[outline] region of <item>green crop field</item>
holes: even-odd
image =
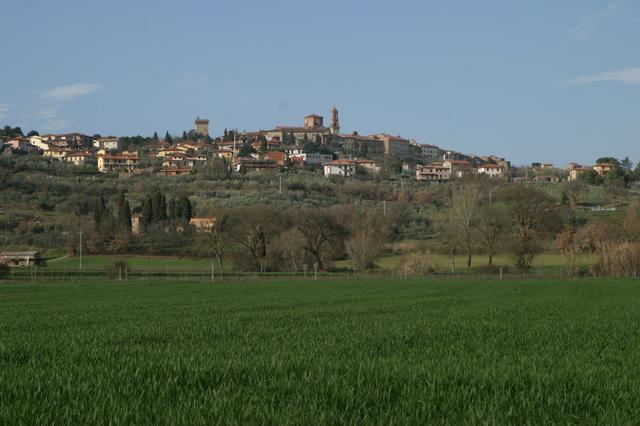
[[[437,279],[397,281],[385,280],[282,281],[224,284],[154,282],[19,285],[14,283],[0,286],[0,424],[337,424],[479,424],[637,424],[640,419],[640,281],[625,280],[528,280],[514,281]]]

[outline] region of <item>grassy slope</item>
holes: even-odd
[[[0,286],[0,423],[180,423],[374,423],[378,424],[490,422],[507,423],[614,424],[635,423],[640,416],[640,328],[640,287],[636,281],[401,281],[279,282],[256,284],[92,284],[80,285]]]

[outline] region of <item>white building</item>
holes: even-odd
[[[313,154],[303,153],[294,154],[290,155],[291,158],[301,158],[305,165],[319,165],[326,164],[332,161],[333,157],[331,154],[311,153]]]
[[[482,165],[478,168],[478,174],[483,174],[487,175],[491,177],[501,178],[505,175],[505,171],[504,166],[495,164],[491,164],[487,163]]]
[[[338,175],[336,176],[350,177],[355,176],[356,170],[357,162],[352,160],[341,159],[339,160],[335,160],[325,164],[324,167],[324,176]]]
[[[30,144],[42,151],[46,151],[50,149],[50,146],[48,142],[40,136],[30,136],[29,139]]]

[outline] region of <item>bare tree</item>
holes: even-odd
[[[224,214],[215,220],[211,227],[203,234],[207,241],[207,247],[216,259],[220,276],[223,276],[223,260],[227,249],[231,239],[231,233],[232,223],[231,218],[228,214]]]
[[[300,219],[298,224],[298,228],[304,239],[304,249],[312,258],[320,270],[326,268],[326,253],[331,243],[336,239],[344,235],[344,230],[331,213],[325,210],[308,210],[300,215]]]
[[[339,211],[335,212],[339,222],[343,224],[347,228],[349,235],[345,242],[345,250],[352,263],[353,269],[357,271],[363,271],[373,266],[376,260],[384,246],[391,238],[391,223],[388,217],[380,214],[376,211],[362,209],[351,206],[341,206]]]
[[[514,252],[516,259],[516,266],[519,271],[524,272],[528,271],[531,267],[536,254],[540,251],[538,237],[540,233],[544,232],[549,225],[552,217],[554,217],[554,210],[546,194],[539,190],[521,185],[513,185],[506,190],[504,195],[509,207],[510,212],[515,226],[515,237]]]
[[[503,208],[500,204],[487,200],[486,204],[482,205],[478,210],[477,218],[473,226],[477,231],[481,243],[488,257],[488,265],[493,265],[493,258],[497,251],[503,236],[507,229],[507,220],[505,217]]]
[[[467,267],[471,267],[472,261],[472,236],[473,222],[476,217],[480,198],[480,188],[476,184],[464,183],[455,187],[452,191],[449,206],[449,211],[452,218],[461,235],[461,238],[467,259]]]

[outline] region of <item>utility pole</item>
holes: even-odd
[[[79,269],[82,270],[82,230],[80,230],[79,237]]]

